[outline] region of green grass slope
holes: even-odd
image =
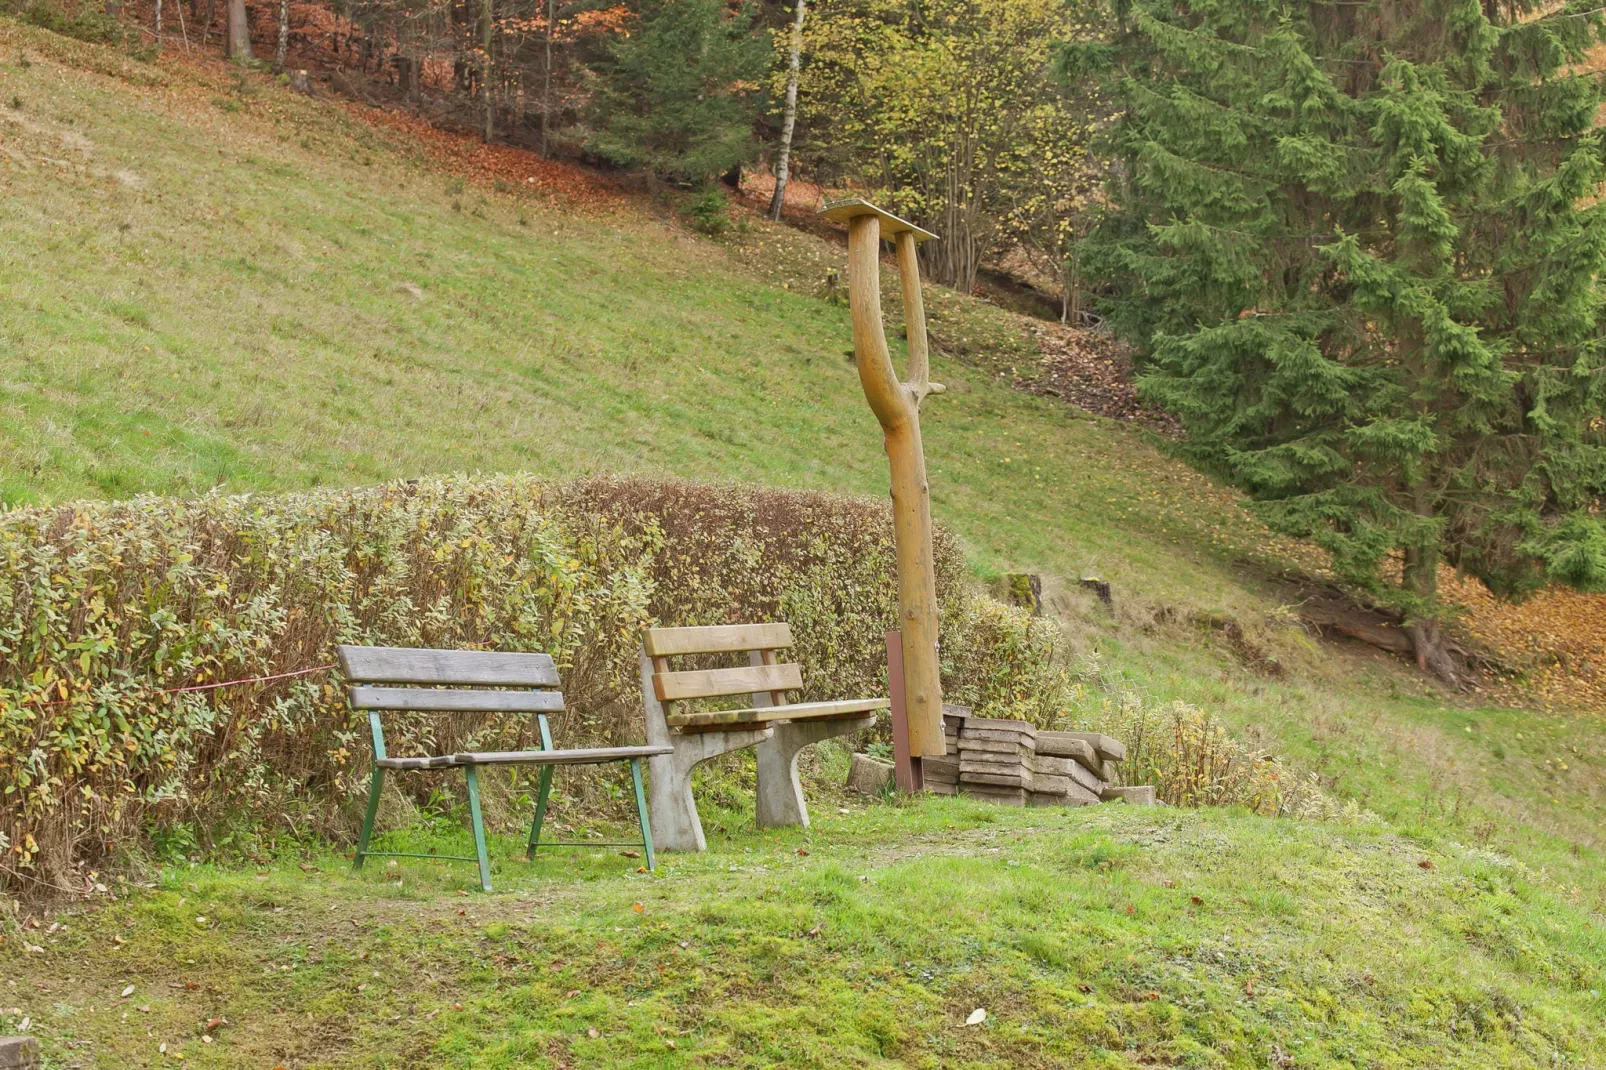
[[[245,95],[177,69],[149,89],[49,61],[19,65],[29,46],[15,29],[0,44],[0,128],[7,142],[0,164],[0,332],[10,357],[0,392],[0,467],[9,501],[350,484],[445,470],[634,471],[885,494],[885,457],[850,361],[846,310],[760,280],[733,254],[628,205],[600,217],[470,188],[409,158],[410,145],[327,106],[269,90]],[[1086,566],[1118,580],[1138,569],[1215,598],[1228,586],[1227,553],[1251,548],[1259,530],[1202,479],[1158,457],[1137,432],[1070,418],[1066,408],[999,388],[960,365],[937,362],[951,393],[928,404],[926,428],[936,509],[990,560],[1030,560],[1068,572]],[[772,254],[787,259],[786,234],[773,231]]]
[[[824,799],[816,832],[761,836],[734,812],[707,859],[677,859],[650,881],[607,852],[503,871],[498,896],[458,898],[468,875],[420,863],[348,880],[325,855],[312,875],[287,851],[246,870],[168,868],[157,883],[55,930],[6,931],[1,956],[0,1033],[29,1021],[58,1065],[374,1066],[781,1065],[1606,1066],[1606,882],[1600,865],[1606,789],[1598,720],[1479,706],[1432,690],[1392,660],[1318,646],[1291,624],[1270,572],[1286,553],[1222,490],[1163,455],[1143,433],[1006,389],[976,363],[936,361],[949,393],[927,403],[925,427],[936,515],[968,542],[979,572],[1021,567],[1046,574],[1054,610],[1106,665],[1074,713],[1093,715],[1124,691],[1203,705],[1377,815],[1357,826],[1275,822],[1229,813],[999,812],[961,802],[862,807],[842,820]],[[215,71],[147,66],[0,19],[0,491],[8,502],[302,488],[457,470],[628,471],[884,494],[886,461],[850,362],[847,312],[812,293],[831,246],[759,223],[722,244],[695,237],[628,202],[601,214],[520,190],[473,187],[430,166],[414,143],[344,111]],[[1021,345],[1004,313],[933,291],[941,335],[994,355]],[[1284,668],[1276,678],[1253,671],[1190,614],[1231,613]],[[1073,587],[1085,571],[1115,582],[1113,615]],[[199,1026],[217,1015],[231,1020],[206,1044]],[[976,1005],[992,1009],[983,1026],[960,1025]]]
[[[296,855],[237,871],[179,865],[99,913],[70,917],[67,929],[23,934],[39,952],[0,946],[0,969],[22,978],[2,998],[28,1007],[59,1067],[766,1067],[1127,1068],[1143,1066],[1464,1068],[1601,1065],[1598,976],[1606,932],[1535,874],[1480,849],[1422,846],[1390,829],[1110,807],[1079,811],[1012,811],[961,800],[927,800],[914,807],[821,807],[812,830],[716,835],[708,855],[670,857],[651,878],[612,851],[561,851],[557,859],[497,862],[498,894],[465,893],[467,869],[411,861],[350,876],[344,858]],[[523,855],[511,836],[492,844],[498,860]],[[416,841],[454,849],[461,840]]]

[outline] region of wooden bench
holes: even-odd
[[[641,761],[671,754],[667,745],[579,749],[555,749],[546,714],[565,709],[554,660],[545,653],[508,653],[383,647],[339,646],[339,661],[350,684],[350,706],[368,712],[374,756],[368,805],[353,863],[360,870],[366,857],[422,857],[477,862],[482,889],[491,891],[489,864],[481,812],[477,768],[486,765],[541,765],[539,789],[526,857],[535,857],[556,766],[629,761],[642,837],[639,843],[546,843],[547,846],[641,846],[649,869],[655,868],[655,851],[641,773]],[[476,858],[369,851],[385,771],[434,771],[461,768],[465,773]],[[542,749],[534,751],[477,752],[394,758],[386,752],[381,712],[388,711],[470,712],[492,714],[535,714]]]
[[[703,761],[734,750],[756,746],[758,775],[756,817],[759,826],[808,825],[808,815],[797,773],[797,759],[803,747],[874,725],[876,712],[891,706],[886,697],[788,704],[784,693],[803,687],[800,665],[778,662],[776,651],[794,645],[789,624],[781,622],[745,625],[650,629],[643,637],[641,676],[648,743],[671,751],[650,759],[650,812],[663,850],[700,851],[707,850],[691,787],[692,771]],[[691,656],[747,653],[749,665],[713,668],[673,669],[671,659]],[[739,709],[699,711],[683,708],[685,702],[749,694],[752,703]]]

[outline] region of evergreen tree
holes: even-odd
[[[764,105],[762,86],[771,56],[767,40],[756,33],[754,12],[746,7],[735,11],[722,0],[642,0],[636,25],[612,43],[606,60],[596,68],[599,84],[592,108],[594,128],[587,145],[608,161],[676,183],[693,185],[725,172],[755,156],[754,121]]]
[[[1272,527],[1325,546],[1341,576],[1403,609],[1420,664],[1449,679],[1459,672],[1441,637],[1436,578],[1441,562],[1469,570],[1503,593],[1521,592],[1548,581],[1588,587],[1605,586],[1606,345],[1598,322],[1606,244],[1602,140],[1595,127],[1604,87],[1582,62],[1604,29],[1596,0],[1544,12],[1529,0],[1500,5],[1469,0],[1131,0],[1115,43],[1066,52],[1068,73],[1104,70],[1125,111],[1114,126],[1113,208],[1083,249],[1086,264],[1116,286],[1108,315],[1140,352],[1142,388],[1182,419],[1193,458],[1250,492]]]

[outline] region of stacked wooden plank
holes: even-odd
[[[1126,756],[1122,743],[1099,733],[1039,731],[1027,722],[976,717],[965,707],[945,706],[943,721],[948,754],[941,758],[924,758],[921,777],[927,790],[939,794],[962,794],[1014,806],[1085,805],[1119,797],[1130,802],[1154,802],[1152,789],[1115,788],[1116,764]]]

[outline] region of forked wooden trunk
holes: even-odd
[[[935,587],[930,502],[918,413],[925,396],[943,392],[942,384],[930,382],[926,329],[916,252],[917,243],[935,236],[858,198],[826,205],[821,214],[849,225],[848,282],[856,361],[865,395],[883,430],[890,468],[908,733],[912,757],[941,756],[946,752],[941,719],[942,698],[938,656],[938,611]],[[908,380],[900,383],[893,368],[884,329],[880,300],[880,240],[886,236],[895,242],[902,285],[909,352]]]

